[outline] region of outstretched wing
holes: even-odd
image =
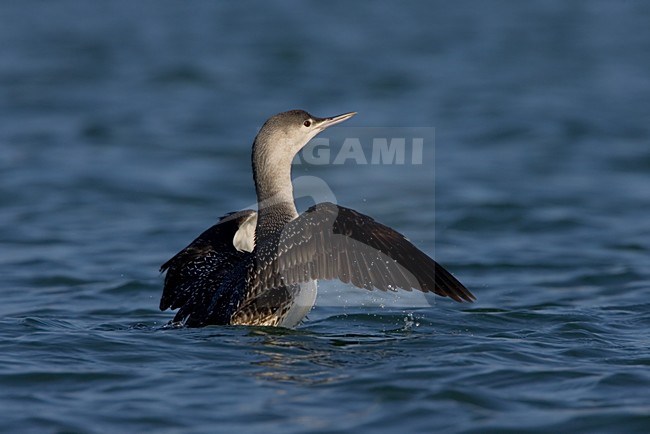
[[[407,240],[403,235],[363,214],[331,203],[321,203],[312,207],[287,225],[280,236],[276,253],[271,261],[258,262],[247,299],[253,299],[266,289],[317,279],[337,279],[365,289],[395,290],[401,288],[409,291],[414,288],[426,292],[433,292],[441,296],[449,297],[458,302],[475,300],[473,294],[445,269]]]
[[[196,309],[209,304],[213,293],[226,273],[250,253],[246,251],[238,250],[235,246],[235,235],[240,238],[245,229],[249,229],[251,238],[257,212],[250,210],[245,210],[226,215],[220,219],[218,223],[204,232],[189,245],[160,267],[160,271],[166,273],[160,305],[161,310],[181,308],[175,319],[182,318]]]

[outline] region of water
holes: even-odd
[[[0,290],[0,425],[5,432],[394,432],[646,432],[650,431],[650,274],[647,267],[650,250],[650,56],[649,6],[646,2],[558,1],[535,2],[280,3],[152,2],[3,2],[0,6]],[[225,212],[251,205],[253,194],[249,164],[250,144],[259,125],[271,114],[299,106],[322,116],[358,110],[349,127],[435,127],[435,147],[426,147],[423,165],[296,166],[296,176],[316,176],[324,180],[340,203],[369,214],[400,231],[447,266],[479,297],[477,303],[462,306],[439,298],[432,307],[416,295],[399,296],[405,307],[371,293],[334,283],[326,285],[308,322],[296,330],[214,326],[200,330],[162,329],[173,314],[156,310],[163,282],[156,268]]]

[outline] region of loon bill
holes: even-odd
[[[296,154],[318,133],[355,115],[353,112],[327,118],[318,118],[302,110],[293,110],[275,115],[266,121],[255,138],[252,151],[252,164],[259,211],[245,210],[227,214],[161,267],[161,271],[166,273],[159,309],[179,309],[172,322],[190,327],[228,324],[294,327],[301,322],[314,305],[317,291],[317,280],[337,279],[361,288],[387,290],[403,289],[430,292],[461,302],[475,300],[473,294],[439,264],[417,248],[398,232],[354,210],[327,202],[318,204],[299,215],[295,207],[291,177],[291,163]]]

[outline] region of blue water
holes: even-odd
[[[650,76],[650,3],[642,1],[552,1],[516,2],[69,2],[23,1],[0,4],[0,432],[265,432],[650,432]],[[325,285],[309,321],[295,330],[240,327],[163,329],[173,313],[157,311],[162,282],[158,267],[224,213],[251,205],[254,199],[249,162],[251,140],[267,116],[292,108],[304,108],[321,117],[356,110],[359,114],[332,134],[342,136],[379,127],[416,127],[435,132],[435,141],[426,141],[422,165],[296,165],[295,176],[317,176],[340,202],[397,229],[451,270],[479,299],[472,305],[406,294],[388,301],[373,293],[331,282]]]

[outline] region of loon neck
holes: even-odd
[[[254,179],[258,204],[258,215],[255,239],[259,241],[282,230],[286,224],[297,217],[298,213],[295,206],[291,176],[291,162],[294,157],[287,152],[275,152],[267,146],[261,146],[257,139],[253,147],[252,162]],[[273,148],[281,150],[283,146],[278,146]]]

